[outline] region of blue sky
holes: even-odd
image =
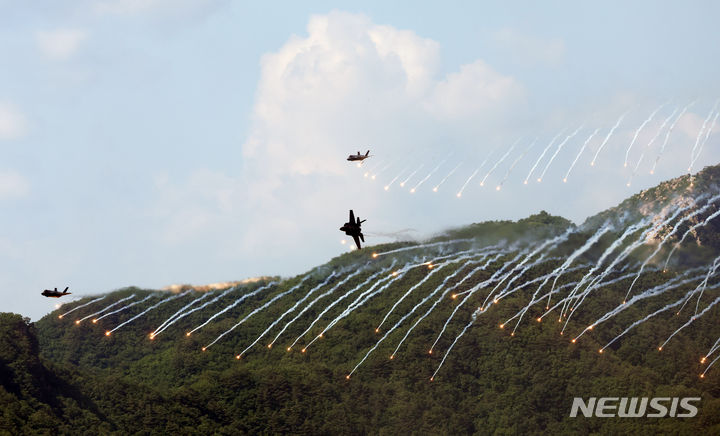
[[[90,0],[74,2],[0,2],[0,270],[1,309],[39,318],[56,304],[38,296],[42,289],[69,285],[78,297],[130,285],[160,287],[174,283],[199,284],[265,275],[295,275],[344,252],[338,230],[350,207],[367,220],[366,232],[376,235],[413,227],[418,238],[450,227],[490,219],[517,219],[544,209],[578,222],[644,188],[686,172],[703,123],[702,148],[693,169],[718,162],[720,141],[712,109],[719,96],[720,46],[714,18],[720,11],[716,2],[487,2],[277,2]],[[523,185],[524,178],[552,137],[565,129],[560,141],[578,128],[548,169],[546,180]],[[693,101],[668,137],[667,148],[654,174],[648,173],[673,117]],[[374,155],[361,170],[345,163],[345,155],[369,147]],[[515,159],[537,136],[537,144],[515,167],[500,191],[492,190]],[[628,113],[591,168],[589,160],[620,115]],[[597,129],[567,184],[560,181],[585,140]],[[422,165],[408,185],[415,185],[440,164],[414,195],[396,184]],[[455,193],[491,151],[493,155],[458,199]],[[490,167],[517,141],[517,145],[487,178],[487,186],[478,186]],[[430,190],[456,165],[461,165],[436,194]],[[630,187],[626,186],[641,155],[643,159]],[[623,157],[637,132],[626,168]],[[400,178],[387,191],[383,189],[396,175]],[[636,131],[657,107],[657,115]],[[537,167],[543,169],[555,145]],[[369,244],[389,240],[370,236]]]

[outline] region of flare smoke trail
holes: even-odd
[[[678,111],[677,106],[669,116],[665,118],[663,122],[656,132],[656,133],[651,139],[644,149],[649,150],[654,142],[656,141],[662,132],[665,127],[675,115]],[[645,153],[643,153],[640,158],[636,167],[635,174],[637,171],[637,166],[639,166]]]
[[[587,327],[577,336],[573,339],[573,343],[585,333],[600,324],[615,316],[630,307],[638,301],[657,296],[669,290],[678,288],[692,282],[699,280],[702,276],[697,276],[687,279],[682,279],[692,271],[688,271],[684,274],[676,277],[660,285],[654,287],[639,294],[634,296],[629,300],[620,304],[614,309],[608,312]],[[677,303],[678,305],[683,301],[681,300]]]
[[[409,192],[413,193],[426,181],[444,164],[447,159],[442,160],[437,166],[413,187]]]
[[[650,256],[648,256],[641,266],[635,278],[628,289],[625,299],[626,300],[643,271],[646,265],[660,252],[664,245],[679,229],[682,224],[688,221],[695,216],[706,211],[711,206],[715,200],[720,199],[720,195],[717,195],[709,200],[704,207],[696,210],[692,213],[687,215],[679,220],[668,234],[664,236]]]
[[[597,128],[594,132],[590,134],[581,147],[575,158],[566,173],[563,179],[563,182],[566,183],[570,173],[576,164],[582,154],[586,148],[588,144],[592,139],[599,131],[601,129]]]
[[[652,231],[660,229],[671,222],[681,213],[691,207],[695,203],[693,203],[677,208],[670,216],[657,224],[648,228],[641,234],[639,238],[626,248],[606,267],[604,271],[592,280],[583,293],[574,298],[580,299],[575,306],[575,310],[568,315],[562,330],[563,333],[572,316],[590,293],[597,288],[604,278],[614,270],[617,265],[629,256],[632,251],[644,244],[647,237]],[[663,218],[665,213],[664,211],[657,215],[658,220]],[[567,303],[563,308],[562,315],[564,315],[569,306]]]
[[[689,168],[689,172],[691,173],[693,167],[700,156],[704,147],[708,140],[712,132],[715,127],[720,112],[716,112],[714,117],[710,126],[706,131],[706,135],[702,142],[698,148],[697,152],[694,159],[692,161]]]
[[[678,333],[697,319],[701,317],[714,306],[720,301],[720,297],[718,297],[707,306],[699,313],[694,314],[696,315],[691,316],[689,320],[670,335],[658,348],[661,351],[670,340]]]
[[[208,324],[214,319],[231,309],[235,307],[244,301],[248,298],[253,296],[277,284],[277,282],[271,282],[253,291],[247,293],[241,296],[234,302],[224,308],[213,315],[200,325],[189,331],[186,335],[189,336],[196,331],[202,328]]]
[[[581,279],[573,290],[569,294],[568,298],[572,298],[589,279],[600,267],[604,262],[606,258],[610,256],[624,241],[627,237],[648,225],[647,219],[642,219],[642,220],[626,228],[623,234],[618,238],[605,250],[596,263]]]
[[[483,168],[490,158],[490,157],[494,155],[495,151],[497,151],[498,147],[497,147],[492,150],[477,168],[467,180],[460,190],[456,195],[459,199],[462,195],[462,193],[467,185],[475,176],[479,171],[479,170]]]
[[[511,146],[507,151],[490,169],[486,174],[480,183],[480,186],[484,186],[484,184],[486,180],[490,175],[508,156],[511,153],[522,138],[518,138]]]
[[[113,311],[105,314],[93,320],[93,323],[102,319],[106,317],[123,311],[133,306],[144,302],[151,298],[156,296],[157,295],[150,294],[143,299],[141,300],[130,303],[127,305]]]
[[[175,318],[189,308],[204,299],[214,294],[215,291],[205,292],[199,297],[194,299],[182,307],[159,325],[152,334],[155,335],[155,333],[164,329],[164,327],[175,322]]]
[[[537,181],[541,182],[545,175],[549,167],[564,146],[569,140],[576,136],[579,131],[585,126],[583,125],[579,126],[574,132],[566,137],[557,147],[554,153],[548,161],[543,171]]]
[[[667,258],[664,267],[665,270],[672,255],[679,247],[684,241],[687,236],[699,227],[703,227],[710,221],[720,215],[720,209],[709,216],[703,221],[696,224],[691,227],[684,233],[679,242],[674,245]]]
[[[689,294],[689,296],[680,308],[676,314],[678,316],[685,306],[694,295],[695,293],[700,292],[697,300],[695,314],[697,314],[702,296],[710,278],[716,273],[718,268],[720,265],[720,256],[714,260],[709,269],[706,275],[704,280]]]
[[[549,280],[553,277],[555,278],[550,292],[548,298],[551,296],[558,279],[578,257],[588,250],[593,245],[607,232],[610,231],[610,226],[606,224],[584,243],[584,245],[573,252],[561,266],[552,271],[542,283],[538,287],[530,299],[530,302],[534,301],[540,291]],[[554,249],[559,244],[567,239],[572,229],[568,229],[564,234],[553,239],[553,244],[548,251]],[[521,312],[517,322],[512,332],[514,334],[520,323],[524,315],[529,309],[531,305],[526,305]],[[549,306],[550,300],[547,301]]]
[[[102,309],[83,318],[76,320],[75,323],[78,324],[87,319],[103,313],[120,304],[126,301],[135,297],[135,294],[133,294],[129,296],[119,300]]]
[[[107,297],[105,296],[101,296],[81,305],[78,306],[58,316],[58,318],[62,319],[65,316],[77,310],[85,307],[101,300],[102,300]]]
[[[374,253],[373,257],[377,257],[416,249],[433,247],[453,244],[457,243],[470,242],[476,240],[473,238],[466,238],[464,239],[458,239],[447,241],[442,241],[434,243],[408,246],[380,253]]]
[[[684,297],[680,299],[661,308],[639,320],[636,321],[629,326],[622,332],[614,338],[601,348],[601,352],[613,343],[619,339],[632,329],[637,326],[643,323],[649,319],[657,315],[673,308],[681,304],[685,299]],[[712,287],[717,288],[718,284]]]
[[[597,158],[599,154],[605,146],[626,115],[630,112],[629,111],[624,113],[620,116],[603,141],[596,152],[590,165],[594,166]]]
[[[241,321],[238,325],[253,315],[263,310],[279,299],[295,291],[300,288],[305,281],[311,276],[308,274],[302,278],[299,283],[294,286],[288,290],[276,295],[271,299],[267,302],[258,308],[254,310]],[[247,347],[238,355],[243,356],[247,351],[259,341],[264,334],[260,336],[257,339]]]
[[[366,291],[362,293],[351,303],[334,319],[323,329],[319,335],[314,338],[307,344],[305,348],[309,347],[320,336],[325,334],[326,332],[340,321],[346,317],[356,309],[365,304],[368,300],[384,291],[395,282],[403,278],[406,272],[414,266],[406,265],[399,270],[394,272],[383,279],[379,280],[375,283]],[[384,282],[384,285],[376,289],[375,288]]]
[[[114,332],[126,325],[141,317],[150,311],[165,303],[181,297],[192,291],[188,290],[183,293],[170,296],[147,308],[143,311],[124,322],[118,325],[114,328],[110,330],[105,333],[106,336],[110,336]]]
[[[312,289],[308,293],[268,326],[241,354],[245,354],[249,349],[259,342],[262,337],[263,337],[289,313],[296,308],[315,291],[329,282],[329,281],[335,274],[334,270],[323,282]],[[292,289],[288,293],[295,290],[301,285],[299,284]],[[268,348],[272,348],[272,343],[268,344]]]
[[[275,337],[272,343],[273,345],[281,335],[297,320],[306,312],[317,302],[321,299],[329,295],[346,283],[350,279],[364,271],[366,269],[363,267],[358,269],[347,275],[344,279],[337,283],[327,291],[323,293],[317,297],[305,306],[294,318],[288,322],[286,324]],[[309,292],[306,297],[310,295]],[[290,348],[289,346],[288,350],[289,352]]]
[[[466,325],[460,333],[451,344],[442,359],[436,370],[431,377],[430,380],[433,381],[435,377],[444,363],[447,357],[457,342],[465,333],[470,326],[476,321],[477,317],[483,312],[482,308],[477,308],[473,313],[470,321]]]
[[[506,172],[503,178],[500,182],[496,187],[496,190],[500,190],[503,185],[508,178],[510,174],[519,161],[533,148],[536,143],[538,138],[536,137],[526,149],[515,159]]]
[[[433,192],[437,192],[439,188],[462,164],[462,162],[459,162],[453,169],[433,188]]]
[[[395,330],[408,318],[413,314],[418,307],[430,299],[434,295],[439,291],[440,287],[437,287],[434,291],[423,299],[419,304],[415,306],[408,312],[389,329],[376,343],[366,354],[361,360],[353,369],[349,374],[348,377],[352,375],[358,368],[377,347]],[[419,283],[416,286],[423,282],[434,272],[451,262],[447,262],[438,267],[438,269],[432,272],[427,276]],[[390,359],[394,359],[394,352],[390,357]]]
[[[442,293],[425,313],[417,319],[415,323],[409,328],[393,352],[393,355],[397,354],[400,348],[405,341],[418,324],[430,314],[440,302],[444,300],[448,294],[450,292],[458,286],[460,281],[453,286],[447,289]],[[447,282],[452,279],[463,271],[465,267],[474,262],[481,262],[491,254],[489,253],[483,253],[481,259],[475,260],[469,260],[459,267],[457,269],[453,274],[447,276],[439,286],[435,290],[419,303],[415,306],[414,310],[418,308],[441,289],[444,288]],[[467,275],[461,282],[465,280],[470,275]]]
[[[480,167],[478,167],[468,178],[462,186],[461,188],[456,195],[459,199],[461,197],[464,190],[470,181],[476,176],[480,169]]]
[[[466,292],[467,294],[463,300],[456,306],[447,319],[436,339],[430,348],[431,353],[447,328],[456,313],[472,296],[476,291],[496,281],[498,277],[505,273],[505,271],[509,266],[513,264],[522,256],[526,254],[527,250],[524,250],[516,255],[513,259],[505,263],[502,267],[495,271],[491,277],[484,281],[479,283]]]
[[[396,180],[403,174],[404,174],[409,167],[406,167],[398,173],[386,186],[385,184],[384,190],[389,190],[389,189]]]
[[[178,315],[170,322],[165,324],[162,328],[159,327],[151,333],[154,337],[158,335],[169,327],[176,322],[185,317],[210,305],[211,304],[216,302],[226,295],[233,291],[241,288],[239,285],[228,288],[219,295],[197,307],[190,310],[182,313]]]
[[[645,126],[649,123],[662,108],[669,103],[663,103],[651,113],[649,117],[641,124],[635,132],[633,138],[626,151],[624,163],[624,167],[627,167],[629,154],[640,133]]]
[[[683,116],[686,112],[696,101],[692,101],[683,108],[678,116],[674,119],[672,123],[669,127],[664,138],[663,144],[662,144],[653,164],[650,174],[654,174],[657,164],[664,152],[670,136],[677,123]]]
[[[433,269],[421,280],[406,291],[393,305],[376,328],[376,332],[380,330],[380,329],[387,319],[394,311],[399,304],[413,291],[419,287],[432,277],[436,273],[442,269],[446,266],[452,262],[448,261],[438,265]],[[432,266],[432,264],[429,265]]]
[[[292,347],[311,330],[318,321],[330,310],[346,298],[369,283],[371,281],[377,279],[378,275],[385,274],[392,268],[397,261],[393,260],[392,265],[368,276],[366,280],[362,282],[325,307],[321,312],[310,324],[293,342],[289,347]]]
[[[529,172],[525,180],[524,179],[524,184],[527,184],[530,178],[542,159],[550,148],[555,142],[567,129],[563,129],[554,137],[552,139],[545,148],[532,167]]]
[[[402,182],[400,184],[401,187],[404,187],[407,182],[421,169],[423,168],[424,164],[422,164],[414,171]]]
[[[567,240],[570,234],[573,233],[573,229],[569,228],[562,234],[550,239],[545,240],[532,251],[519,263],[499,280],[496,286],[493,288],[484,301],[481,307],[485,307],[490,298],[501,284],[514,272],[522,270],[519,274],[521,275],[531,267],[535,266],[538,262],[542,261],[547,253],[543,253],[538,259],[537,261],[527,268],[523,269],[523,266],[532,258],[547,248],[547,252],[551,251],[561,243]]]
[[[250,318],[259,312],[263,310],[269,306],[275,301],[280,298],[292,292],[300,286],[300,283],[298,285],[289,290],[284,292],[277,295],[267,302],[261,306],[253,310],[243,318],[226,331],[222,333],[217,337],[210,343],[202,348],[205,350],[219,341],[223,337],[230,333],[236,328],[245,322]],[[235,357],[239,360],[245,352],[250,348],[249,347]],[[258,341],[256,340],[253,344]]]
[[[718,100],[714,105],[704,120],[702,125],[699,131],[694,145],[691,151],[690,162],[690,166],[688,169],[689,173],[693,163],[695,159],[695,154],[700,142],[702,136],[709,121],[716,109],[720,100]]]

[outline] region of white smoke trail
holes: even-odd
[[[87,319],[103,313],[120,304],[135,297],[135,294],[133,294],[129,296],[119,300],[102,309],[83,318],[79,319],[75,321],[75,324],[79,324],[83,321]]]
[[[697,319],[701,317],[714,306],[720,301],[720,297],[718,297],[707,306],[699,313],[694,314],[696,315],[691,316],[689,320],[670,335],[658,348],[661,351],[665,346],[675,335],[688,326]]]
[[[599,131],[601,129],[597,128],[594,132],[592,132],[584,142],[572,163],[566,173],[563,179],[563,182],[566,183],[570,173],[576,164],[582,154],[586,148],[588,144],[592,139]]]
[[[665,270],[672,255],[679,247],[684,241],[687,236],[694,231],[699,227],[702,227],[706,225],[713,219],[720,215],[720,209],[709,216],[703,221],[696,224],[689,228],[683,235],[680,240],[674,245],[667,258],[664,267]]]
[[[451,291],[456,288],[473,273],[470,273],[452,287],[448,288],[442,293],[425,313],[417,319],[415,323],[407,330],[404,336],[398,344],[393,353],[394,356],[417,325],[431,313],[440,302],[444,300]],[[489,252],[482,255],[481,259],[475,260],[469,260],[459,267],[457,269],[453,274],[447,276],[443,281],[428,297],[428,298],[434,295],[445,286],[448,281],[452,279],[463,271],[465,267],[474,262],[481,262],[491,254]],[[426,302],[427,298],[421,301],[416,307],[420,306]],[[474,272],[478,269],[477,269],[472,271]]]
[[[654,287],[639,294],[634,296],[629,300],[620,304],[614,309],[608,312],[587,327],[577,336],[573,339],[573,343],[583,335],[583,334],[627,309],[638,301],[657,296],[669,290],[675,289],[697,280],[701,278],[701,276],[697,276],[687,279],[682,278],[689,274],[683,274],[672,279],[660,285]],[[667,306],[667,308],[675,307],[675,302],[673,306]],[[681,299],[676,305],[682,303]]]
[[[657,315],[673,308],[681,304],[686,298],[682,298],[661,308],[639,320],[636,321],[629,326],[622,332],[610,341],[604,346],[600,350],[601,353],[604,350],[609,346],[627,333],[632,329],[637,326],[643,323],[649,319]],[[716,288],[719,286],[717,285],[712,288]]]
[[[691,151],[690,162],[690,166],[687,171],[690,172],[693,163],[695,159],[695,154],[701,140],[702,135],[704,132],[706,127],[717,107],[720,100],[718,100],[714,105],[704,120],[702,125],[699,131],[694,145]]]
[[[321,299],[329,295],[345,284],[348,281],[365,270],[364,266],[363,268],[359,268],[348,275],[344,279],[337,283],[331,288],[327,291],[321,294],[305,306],[293,319],[286,323],[286,324],[275,337],[271,344],[274,344],[277,340],[287,329],[316,303]],[[290,350],[291,346],[287,348]]]
[[[683,108],[678,116],[674,119],[672,123],[668,129],[664,138],[663,144],[662,144],[651,169],[650,174],[654,174],[657,164],[659,160],[663,154],[667,145],[670,135],[674,129],[677,123],[691,106],[694,105],[695,101],[692,101]]]
[[[312,289],[300,300],[295,303],[291,308],[286,311],[279,317],[275,320],[240,354],[245,354],[248,350],[259,342],[262,337],[263,337],[276,325],[288,314],[295,309],[304,301],[314,292],[321,287],[328,283],[331,278],[335,275],[334,270],[323,282]],[[294,292],[310,275],[308,274],[300,283],[287,292],[288,293]],[[268,344],[268,348],[272,348],[272,343]]]
[[[65,316],[77,310],[85,307],[99,301],[103,300],[107,296],[101,296],[81,305],[77,306],[70,310],[58,316],[59,319],[61,319]]]
[[[189,331],[186,335],[189,336],[196,331],[202,328],[208,324],[217,317],[235,307],[244,301],[248,298],[253,296],[277,284],[277,282],[271,282],[253,291],[247,293],[238,298],[238,299],[229,305],[217,312],[201,324]]]
[[[114,311],[106,313],[103,315],[95,319],[93,319],[93,323],[94,323],[106,317],[123,311],[133,306],[144,302],[151,298],[156,296],[157,295],[150,294],[143,299],[138,301],[133,302]]]
[[[716,112],[711,124],[709,128],[707,129],[705,137],[699,147],[695,156],[690,165],[688,172],[691,173],[693,167],[700,156],[704,147],[708,140],[712,131],[714,130],[720,112]]]
[[[411,188],[410,192],[413,193],[426,181],[444,164],[447,159],[445,159],[442,161],[421,180],[412,188]]]
[[[456,195],[459,199],[461,197],[464,190],[472,179],[476,176],[480,169],[480,167],[478,167],[468,178],[462,186],[461,188]]]
[[[445,183],[445,182],[462,164],[462,162],[459,162],[453,169],[433,188],[433,192],[437,192],[440,186]]]
[[[536,137],[526,149],[515,159],[506,172],[503,178],[500,183],[496,186],[496,190],[500,190],[503,185],[508,178],[512,171],[520,160],[533,148],[536,143],[538,138]]]
[[[105,332],[105,336],[109,336],[114,332],[126,325],[141,317],[150,311],[165,303],[181,297],[192,291],[188,290],[182,293],[170,296],[147,308],[143,311],[124,322],[118,325],[114,328],[110,330]]]
[[[393,254],[410,250],[431,248],[432,247],[442,246],[459,243],[470,242],[476,240],[473,238],[466,238],[464,239],[458,239],[447,241],[441,241],[433,243],[416,245],[401,248],[379,253],[373,253],[373,257],[375,258],[389,254]]]
[[[201,301],[206,298],[214,294],[214,291],[208,291],[210,292],[205,292],[199,297],[194,299],[182,307],[168,318],[164,321],[157,327],[153,333],[153,335],[159,331],[163,330],[165,326],[166,326],[175,322],[175,318],[178,316],[190,307]]]
[[[574,132],[566,137],[557,147],[554,153],[548,161],[545,167],[537,181],[541,182],[545,175],[549,167],[566,143],[572,138],[577,135],[577,133],[585,126],[583,125],[579,126]]]
[[[179,320],[216,302],[229,293],[236,290],[241,289],[239,285],[228,288],[219,295],[197,307],[182,313],[178,315],[168,323],[161,327],[156,328],[151,334],[153,336],[157,336]]]
[[[384,188],[385,191],[388,191],[392,185],[400,176],[406,172],[409,167],[406,167],[398,173]]]
[[[620,116],[603,141],[596,152],[590,165],[594,166],[598,156],[609,140],[624,118],[630,111],[624,113]]]
[[[424,164],[421,164],[418,168],[409,175],[404,181],[400,183],[400,187],[404,187],[407,182],[421,169],[423,168]]]
[[[522,138],[518,138],[511,146],[506,152],[490,169],[486,174],[480,183],[480,186],[484,186],[484,184],[486,180],[490,175],[508,156],[511,153]]]
[[[669,103],[663,103],[651,113],[649,117],[641,124],[635,132],[631,142],[628,147],[626,151],[624,163],[624,167],[627,167],[629,154],[640,133],[645,126],[649,123],[662,108]]]
[[[662,249],[664,245],[679,229],[681,225],[697,215],[706,211],[716,200],[720,199],[720,195],[716,195],[715,197],[711,198],[703,208],[698,209],[682,218],[676,223],[671,231],[665,235],[650,256],[648,256],[641,266],[636,276],[628,290],[624,300],[626,300],[643,271],[645,267]]]
[[[293,342],[289,347],[292,347],[314,327],[314,326],[325,314],[342,301],[358,290],[364,287],[368,283],[373,280],[376,280],[379,275],[387,273],[393,267],[397,260],[393,260],[392,265],[368,276],[366,280],[362,282],[325,307],[321,312],[310,324]],[[307,346],[303,348],[307,349]]]
[[[527,184],[530,178],[544,156],[554,143],[567,129],[562,129],[548,144],[542,152],[530,170],[525,180],[524,179],[524,184]]]
[[[394,311],[401,302],[413,291],[419,287],[432,277],[436,273],[438,272],[451,262],[446,262],[438,265],[434,268],[421,280],[417,283],[408,289],[393,305],[388,311],[379,324],[376,329],[377,333],[387,319]],[[431,263],[429,266],[433,266]]]
[[[465,333],[470,326],[476,321],[477,317],[483,312],[483,308],[477,308],[473,313],[470,321],[466,325],[460,333],[451,344],[442,359],[436,370],[431,377],[430,380],[433,381],[435,377],[444,363],[447,357],[457,342]]]

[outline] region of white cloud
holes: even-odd
[[[30,185],[26,178],[17,172],[12,170],[7,171],[0,171],[0,199],[16,197],[22,197],[28,194],[30,190]]]
[[[27,121],[17,107],[10,103],[4,102],[0,102],[0,140],[7,140],[16,139],[23,136],[27,130]]]
[[[550,66],[559,64],[564,58],[566,48],[563,40],[558,38],[543,38],[527,35],[515,29],[509,28],[504,28],[494,33],[493,37],[497,44],[510,55],[515,58],[515,61],[522,65],[529,65],[542,64]]]
[[[88,34],[85,30],[79,29],[59,29],[50,31],[40,31],[36,32],[36,43],[41,52],[47,57],[52,60],[66,60],[75,54],[80,46],[87,38]]]

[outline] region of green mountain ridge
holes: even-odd
[[[130,433],[157,434],[177,433],[436,434],[634,433],[644,431],[680,434],[720,430],[720,367],[699,378],[705,366],[699,360],[720,336],[717,306],[678,333],[661,353],[656,348],[688,318],[664,313],[641,324],[599,354],[598,350],[636,321],[668,305],[693,288],[695,283],[637,302],[574,343],[569,340],[621,302],[633,277],[597,290],[574,315],[564,336],[554,314],[537,323],[534,319],[544,312],[537,304],[530,309],[512,337],[509,328],[497,328],[526,305],[536,286],[520,289],[476,312],[495,285],[483,287],[468,305],[461,307],[430,355],[429,348],[461,300],[447,297],[414,329],[398,352],[394,351],[407,330],[430,307],[436,296],[419,305],[432,291],[458,285],[457,293],[484,283],[513,258],[567,232],[567,237],[518,280],[516,285],[551,273],[608,223],[613,226],[575,260],[573,267],[556,282],[559,288],[579,280],[631,223],[657,214],[674,202],[717,194],[720,167],[709,167],[694,176],[682,176],[637,194],[576,226],[567,220],[542,212],[519,221],[491,221],[453,229],[424,242],[425,249],[412,242],[391,243],[343,254],[301,276],[284,280],[269,277],[236,285],[219,300],[182,318],[152,339],[148,335],[191,300],[212,291],[206,302],[225,291],[201,289],[163,304],[108,336],[104,334],[164,298],[192,288],[184,287],[162,292],[127,287],[107,294],[105,299],[60,318],[60,314],[91,300],[91,296],[69,304],[33,324],[18,315],[0,314],[0,403],[3,407],[0,434]],[[626,419],[568,418],[573,397],[693,396],[702,398],[697,417],[684,419]],[[694,231],[675,255],[666,273],[655,260],[639,278],[634,295],[677,278],[704,274],[720,250],[718,224],[712,221]],[[374,274],[381,278],[412,264],[392,285],[360,306],[302,352],[303,347],[372,283],[359,287]],[[669,224],[656,230],[610,277],[634,272],[673,226]],[[94,322],[73,322],[134,293],[135,301],[153,294],[148,302]],[[288,309],[326,279],[328,284],[318,290],[239,359],[235,358]],[[719,209],[716,205],[681,224],[661,254],[666,254],[684,232]],[[307,309],[270,349],[267,345],[300,309],[337,284],[338,288]],[[487,267],[470,275],[478,259],[452,260],[494,246],[506,251],[486,256]],[[245,298],[189,337],[185,334],[240,298]],[[396,323],[400,326],[380,343],[348,380],[346,376]],[[203,352],[202,348],[246,317],[246,321]],[[326,314],[287,352],[288,348],[324,310]],[[450,346],[452,350],[434,380],[430,380]],[[361,288],[334,307],[333,302],[355,287]],[[719,295],[709,287],[703,300],[705,304]],[[394,311],[376,334],[375,329],[392,306]],[[475,316],[477,320],[458,341],[453,341]],[[273,280],[281,283],[255,293]]]

